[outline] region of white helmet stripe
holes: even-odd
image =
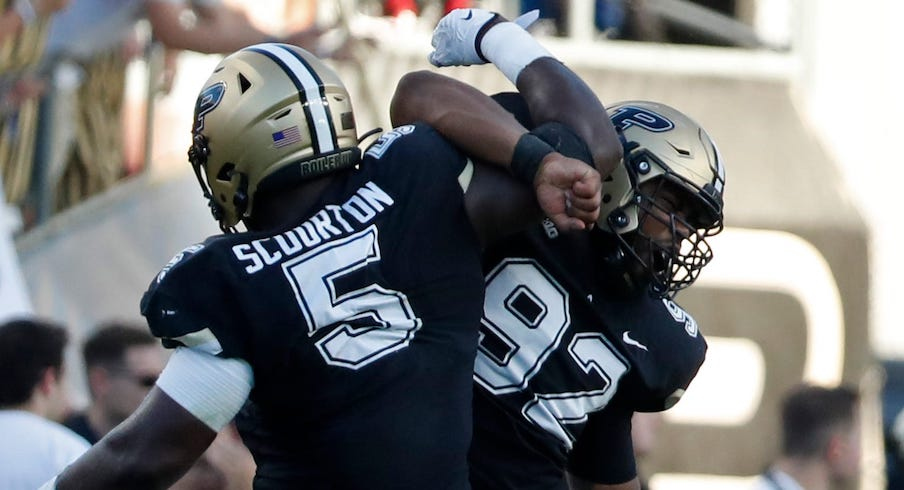
[[[267,55],[280,65],[298,89],[306,114],[313,141],[314,153],[328,153],[337,150],[337,140],[330,115],[327,111],[327,104],[323,100],[324,96],[321,91],[322,84],[314,71],[299,59],[296,55],[286,48],[273,44],[262,44],[253,46],[247,49]]]
[[[716,191],[720,193],[720,194],[724,192],[725,176],[725,169],[722,160],[721,154],[719,150],[714,141],[710,140],[712,143],[714,151],[714,160],[715,170],[717,178],[714,184]]]

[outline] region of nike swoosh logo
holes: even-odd
[[[647,347],[639,342],[633,339],[629,335],[629,331],[625,331],[623,334],[622,339],[625,344],[631,345],[641,349],[645,351],[649,351]]]
[[[469,9],[468,12],[467,16],[462,19],[464,20],[469,20],[471,19],[473,15],[473,11]]]

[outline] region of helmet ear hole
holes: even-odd
[[[234,163],[225,163],[221,168],[216,177],[218,180],[227,182],[231,180],[232,174],[235,168],[236,167]]]
[[[241,73],[238,74],[238,79],[240,87],[241,93],[243,94],[248,91],[247,90],[251,88],[252,85],[250,81]]]

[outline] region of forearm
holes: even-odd
[[[622,151],[620,141],[603,105],[590,87],[574,72],[556,59],[523,28],[511,22],[504,22],[498,16],[491,20],[485,35],[477,41],[480,55],[492,63],[511,81],[515,84],[529,106],[534,125],[555,121],[571,128],[586,144],[592,156],[594,165],[603,176],[609,175],[621,161]]]
[[[168,488],[190,468],[216,437],[217,431],[192,413],[160,388],[160,384],[174,373],[185,373],[182,362],[185,356],[176,351],[157,383],[136,411],[104,437],[61,474],[57,480],[57,489],[111,489],[134,488],[149,489]],[[206,391],[212,388],[202,386],[194,380],[187,380],[182,389]],[[230,417],[238,410],[230,408],[236,403],[224,403]],[[224,387],[224,383],[211,383],[211,386]],[[183,399],[184,406],[194,406]]]
[[[187,459],[177,460],[179,449],[174,447],[172,452],[154,451],[155,457],[147,457],[147,444],[139,438],[129,438],[124,434],[114,430],[91,448],[58,477],[55,488],[59,490],[88,488],[95,489],[165,489],[172,485],[190,468],[194,460]]]
[[[589,86],[571,70],[554,58],[544,56],[527,65],[518,76],[516,85],[528,105],[533,121],[536,125],[551,121],[557,121],[571,128],[587,145],[593,158],[594,164],[602,176],[609,175],[621,161],[622,147],[614,127],[608,117],[605,108]]]
[[[508,112],[483,93],[471,86],[450,78],[427,71],[408,73],[401,79],[392,100],[390,110],[391,119],[394,126],[421,121],[430,125],[465,153],[484,162],[507,168],[511,162],[513,150],[519,139],[527,130]]]
[[[269,39],[269,35],[254,26],[239,12],[228,10],[199,9],[195,11],[198,18],[191,26],[179,20],[185,7],[165,2],[148,2],[147,13],[156,37],[168,48],[188,50],[203,53],[226,53],[251,45],[263,42]]]

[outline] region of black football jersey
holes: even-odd
[[[152,332],[170,346],[185,345],[248,361],[253,369],[255,385],[237,420],[239,428],[258,465],[255,488],[387,489],[468,488],[466,457],[471,434],[472,372],[483,300],[483,283],[478,240],[466,215],[458,177],[467,159],[428,126],[408,125],[389,131],[368,148],[358,169],[332,183],[313,210],[299,217],[295,225],[276,232],[231,234],[213,237],[180,253],[158,274],[141,302]]]
[[[484,259],[486,295],[475,369],[474,436],[470,456],[472,486],[476,489],[568,489],[564,476],[566,468],[589,481],[612,484],[627,481],[636,476],[629,422],[634,411],[661,411],[674,404],[696,374],[705,356],[706,344],[693,318],[671,300],[655,298],[642,288],[630,293],[616,285],[623,269],[604,260],[597,241],[615,242],[603,232],[560,234],[548,220],[540,226],[514,236],[488,250]]]

